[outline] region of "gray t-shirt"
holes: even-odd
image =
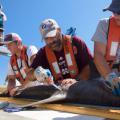
[[[92,41],[98,41],[106,45],[107,43],[108,28],[109,24],[109,18],[105,18],[105,19],[100,20],[95,33],[94,34],[92,38]],[[116,49],[110,48],[113,50],[109,50],[113,53],[111,54],[115,53],[113,54],[116,55],[116,59],[114,63],[118,64],[119,62],[120,64],[120,44],[119,47]]]
[[[108,28],[109,22],[109,18],[103,18],[105,19],[101,19],[98,24],[97,28],[92,38],[92,41],[98,41],[102,43],[107,44],[107,38]]]

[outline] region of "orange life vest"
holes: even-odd
[[[64,36],[63,38],[64,42],[63,40],[64,51],[65,57],[67,64],[67,68],[68,66],[69,73],[71,77],[71,78],[75,78],[78,74],[78,69],[74,55],[72,45],[71,37],[67,35],[68,36]],[[54,75],[55,80],[58,80],[63,78],[61,71],[57,62],[57,61],[56,57],[54,53],[50,48],[46,46],[45,48],[46,56],[48,60],[50,66],[50,70],[51,70],[53,77]]]
[[[27,70],[29,66],[28,63],[27,48],[26,46],[23,46],[22,51],[21,49],[21,54],[20,58],[21,66],[20,67],[18,66],[17,57],[16,55],[12,55],[10,61],[11,66],[14,72],[17,79],[19,80],[21,84],[24,83],[24,82],[26,75]]]
[[[116,64],[117,60],[118,59],[119,59],[120,59],[120,58],[118,58],[117,57],[118,48],[120,51],[120,26],[117,25],[114,17],[112,17],[114,16],[110,17],[109,25],[108,36],[107,46],[106,53],[106,59],[112,69],[113,67],[113,65]],[[118,70],[120,66],[119,64],[118,68]]]

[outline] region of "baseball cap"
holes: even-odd
[[[59,28],[60,28],[57,22],[53,19],[46,19],[41,23],[40,27],[40,31],[42,36],[42,39],[44,39],[48,37],[52,37],[56,36],[57,30]]]
[[[115,13],[119,13],[120,15],[120,0],[112,0],[111,4],[107,7],[104,9],[103,10],[103,11],[107,11],[108,10]]]
[[[5,35],[4,42],[2,43],[7,44],[8,44],[15,41],[20,42],[22,42],[22,40],[20,36],[16,33],[10,33]]]

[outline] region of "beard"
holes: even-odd
[[[52,49],[54,51],[59,51],[62,45],[62,41],[59,39],[52,42],[53,43],[48,44],[48,47]]]

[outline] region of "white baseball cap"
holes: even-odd
[[[56,36],[57,30],[59,28],[60,28],[57,22],[53,19],[46,19],[41,23],[40,27],[40,31],[42,36],[42,39],[44,39],[48,37],[52,37]]]

